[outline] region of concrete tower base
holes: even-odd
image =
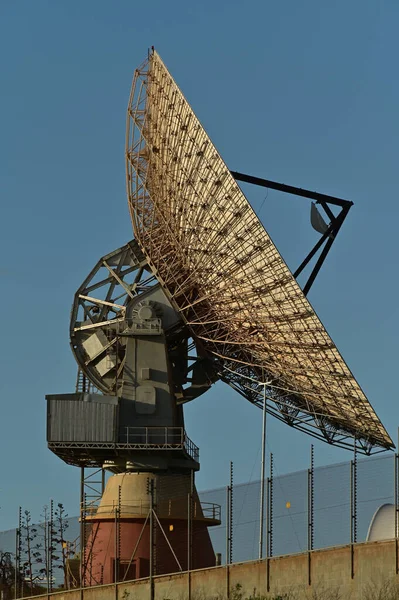
[[[153,545],[153,574],[164,574],[187,570],[189,541],[188,513],[190,486],[190,476],[180,474],[125,473],[114,475],[109,479],[96,513],[85,518],[91,526],[91,530],[87,538],[82,579],[85,585],[105,584],[120,581],[148,577],[150,573],[151,546],[150,541],[150,512],[151,500],[148,491],[148,481],[154,479]],[[191,569],[197,569],[215,566],[215,556],[208,531],[209,526],[220,524],[220,506],[207,504],[205,515],[200,503],[195,487],[192,499],[192,513],[191,528],[192,534]]]

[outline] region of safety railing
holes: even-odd
[[[87,511],[87,517],[109,518],[110,517],[115,518],[115,514],[119,517],[125,517],[132,516],[146,518],[150,509],[150,499],[143,499],[136,501],[124,501],[119,505],[117,501],[106,505],[102,504],[98,506],[96,511]],[[187,496],[180,496],[167,499],[163,499],[154,506],[159,518],[187,518]],[[192,517],[195,519],[208,519],[221,521],[221,505],[208,502],[201,502],[197,500],[193,500],[192,505]]]
[[[221,505],[213,503],[207,502],[200,502],[200,504],[204,518],[211,519],[221,521]]]
[[[184,428],[180,427],[125,427],[125,432],[122,441],[131,447],[138,449],[169,450],[183,450],[192,458],[197,461],[199,460],[199,449],[186,434]]]

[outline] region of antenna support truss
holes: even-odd
[[[306,297],[326,258],[329,251],[353,203],[347,200],[308,190],[241,173],[234,171],[229,171],[235,180],[263,187],[306,198],[313,200],[323,208],[327,216],[331,220],[329,226],[293,274],[296,279],[309,263],[318,251],[323,247],[323,249],[306,282],[303,288],[303,292]],[[335,216],[328,204],[340,207],[340,212]]]

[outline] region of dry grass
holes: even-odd
[[[367,584],[364,588],[362,596],[362,600],[399,600],[399,583],[395,580],[389,579],[391,580],[384,580],[379,582],[375,582]]]
[[[310,588],[294,588],[264,595],[260,594],[254,588],[250,594],[244,593],[242,585],[238,583],[230,590],[230,595],[229,600],[399,600],[399,580],[393,579],[389,579],[371,583],[364,586],[361,590],[349,595],[343,594],[339,587],[332,587],[326,584],[320,584]],[[228,600],[225,591],[210,595],[207,593],[206,588],[192,590],[191,600]],[[178,597],[174,595],[172,589],[170,596],[164,598],[161,600],[188,600],[187,595],[179,593]],[[120,597],[126,600],[133,599],[128,591],[127,595],[123,595]]]

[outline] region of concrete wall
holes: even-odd
[[[256,596],[263,596],[270,599],[285,595],[290,600],[310,599],[315,600],[364,600],[366,590],[371,587],[380,588],[388,581],[399,586],[399,578],[396,574],[396,561],[397,555],[395,541],[358,544],[352,547],[346,546],[314,551],[310,555],[306,553],[276,557],[267,560],[236,563],[228,567],[224,566],[178,574],[160,576],[154,578],[155,600],[184,600],[189,598],[188,589],[188,576],[191,581],[191,600],[221,599],[229,597],[233,600],[238,600]],[[149,579],[83,589],[83,600],[149,600],[150,594]],[[59,592],[34,598],[51,598],[51,600],[82,600],[80,589],[67,592]],[[386,598],[383,594],[374,598]]]

